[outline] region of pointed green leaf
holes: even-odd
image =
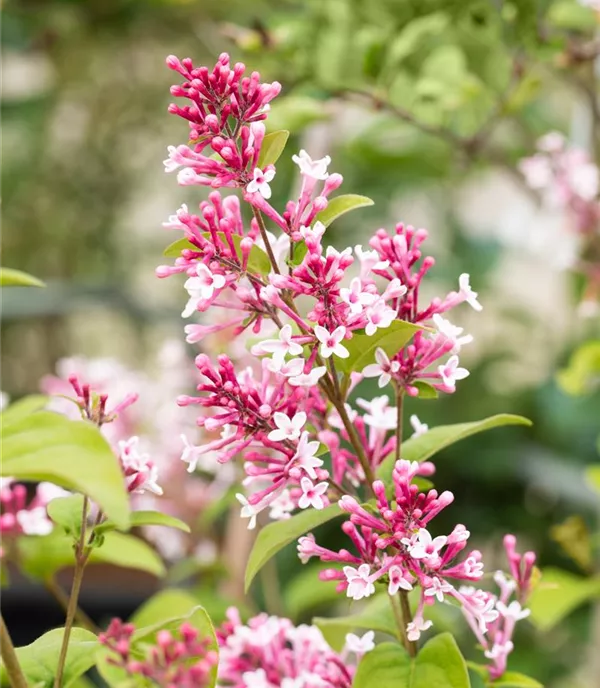
[[[253,245],[250,251],[248,262],[248,271],[254,273],[263,274],[268,274],[271,270],[271,265],[268,255],[259,246]],[[163,255],[167,257],[179,257],[182,250],[189,249],[197,252],[199,249],[186,238],[181,238],[170,244],[163,252]],[[240,246],[243,237],[238,235],[233,235],[232,240],[239,258],[241,259],[242,253]],[[224,232],[217,232],[221,240],[228,245]],[[210,232],[204,232],[203,237],[209,240],[212,238]]]
[[[421,326],[408,322],[397,320],[392,322],[388,328],[380,328],[371,337],[360,331],[355,332],[351,340],[345,340],[343,344],[350,354],[348,358],[343,359],[335,356],[335,364],[338,371],[346,373],[353,371],[361,372],[368,364],[375,363],[375,352],[377,348],[382,348],[389,357],[396,354],[414,335],[419,330],[423,330]]]
[[[527,606],[531,609],[531,619],[534,624],[544,631],[550,630],[564,618],[578,607],[593,598],[600,599],[600,577],[586,578],[555,568],[545,568],[542,573],[541,581],[532,594]]]
[[[265,135],[261,148],[257,165],[262,171],[266,166],[276,163],[283,151],[287,142],[290,132],[286,130],[279,130]]]
[[[0,286],[42,287],[46,286],[44,282],[33,276],[19,270],[7,268],[0,268]]]
[[[460,440],[480,432],[507,425],[520,425],[531,426],[531,421],[521,416],[506,414],[499,414],[479,421],[434,427],[419,437],[407,439],[402,445],[402,458],[411,461],[425,461],[438,452]],[[387,484],[391,481],[393,469],[395,463],[394,456],[390,454],[380,465],[377,470],[377,476]]]
[[[346,213],[359,208],[373,205],[375,201],[365,196],[352,194],[338,196],[330,200],[327,207],[316,215],[315,221],[320,221],[326,228],[334,221]]]
[[[439,395],[437,390],[430,384],[421,380],[417,380],[410,384],[419,390],[418,397],[420,399],[436,399]]]
[[[49,631],[30,644],[16,649],[16,653],[23,672],[29,685],[44,688],[52,688],[54,684],[63,637],[64,629],[60,628]],[[92,632],[76,627],[71,630],[69,645],[66,659],[62,687],[67,688],[73,686],[77,679],[92,667],[95,662],[95,652],[99,645],[96,637]],[[3,666],[1,684],[8,685],[8,679]]]
[[[310,508],[293,515],[290,519],[270,523],[261,530],[255,541],[247,564],[245,576],[245,590],[248,590],[253,579],[264,565],[268,561],[284,547],[316,527],[342,514],[337,502],[321,510]]]
[[[82,520],[84,499],[83,495],[78,494],[65,497],[56,498],[49,502],[47,506],[47,513],[51,520],[56,524],[62,527],[65,533],[76,539],[80,537]]]
[[[542,684],[533,678],[517,672],[507,671],[501,677],[488,684],[490,687],[499,688],[543,688]]]
[[[398,630],[387,593],[377,595],[360,610],[355,613],[346,616],[329,618],[321,617],[314,618],[313,622],[321,631],[332,648],[340,652],[344,643],[345,635],[357,629],[371,630],[383,632],[398,639]]]
[[[0,414],[0,425],[4,431],[8,426],[21,419],[35,412],[43,409],[48,402],[49,398],[44,395],[29,395],[12,403],[4,410]]]
[[[386,642],[379,644],[362,658],[359,664],[352,684],[353,688],[408,688],[411,668],[411,661],[405,649],[396,643]]]
[[[419,652],[414,662],[414,667],[409,688],[467,688],[471,688],[466,663],[459,649],[453,636],[449,633],[442,633],[429,640]]]
[[[175,517],[158,511],[150,510],[131,511],[128,530],[135,527],[149,526],[154,525],[170,527],[189,533],[191,529],[186,523]],[[114,530],[123,530],[111,521],[107,521],[96,527],[95,532],[101,534]]]
[[[2,458],[1,475],[28,481],[48,481],[89,496],[120,527],[126,527],[129,519],[129,499],[122,473],[118,460],[111,448],[96,426],[87,421],[74,421],[53,412],[41,411],[27,415],[2,428]]]
[[[182,617],[191,613],[194,608],[198,606],[198,599],[187,591],[173,588],[160,591],[154,595],[138,608],[134,614],[129,620],[139,628],[150,626],[160,622],[169,620],[175,617]]]

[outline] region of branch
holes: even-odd
[[[12,688],[28,688],[27,681],[22,671],[16,652],[6,625],[2,616],[0,614],[0,646],[2,658],[10,684]]]

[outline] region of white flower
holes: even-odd
[[[340,288],[340,299],[350,306],[350,312],[353,314],[359,314],[363,311],[365,306],[370,305],[376,301],[378,297],[378,295],[374,293],[362,291],[362,284],[360,278],[354,278],[350,283],[350,288]]]
[[[305,365],[305,360],[300,358],[295,358],[286,362],[274,355],[272,359],[267,359],[266,365],[268,370],[275,373],[278,373],[286,377],[293,377],[301,375]]]
[[[347,595],[357,601],[375,593],[375,587],[370,577],[370,568],[368,564],[362,564],[356,569],[350,566],[343,566],[343,572],[348,582]]]
[[[404,572],[401,567],[397,565],[390,566],[388,573],[389,579],[388,592],[391,596],[395,595],[399,589],[409,591],[413,589],[413,587],[409,581],[404,577]]]
[[[328,178],[327,168],[331,161],[330,155],[321,159],[312,161],[312,159],[305,150],[300,150],[298,155],[293,155],[292,158],[293,162],[299,166],[301,174],[312,178],[316,180],[324,180]]]
[[[499,617],[499,612],[494,608],[495,602],[495,598],[492,596],[483,603],[476,607],[475,606],[470,609],[471,612],[477,619],[480,631],[484,634],[486,633],[488,624],[493,623]]]
[[[414,431],[411,437],[416,438],[421,436],[425,434],[429,429],[428,425],[420,421],[417,415],[414,414],[410,416],[410,423]]]
[[[248,529],[251,530],[256,527],[257,515],[259,512],[253,505],[249,504],[248,499],[242,494],[238,493],[235,495],[238,502],[242,505],[241,514],[241,518],[247,518],[251,520],[249,520]]]
[[[273,179],[275,175],[275,169],[268,169],[263,172],[260,168],[256,167],[253,172],[253,180],[248,183],[245,190],[249,193],[254,193],[258,192],[265,199],[269,199],[271,196],[271,189],[269,184]]]
[[[316,221],[312,227],[308,227],[303,225],[300,227],[299,231],[301,235],[304,239],[311,237],[318,241],[322,237],[326,230],[325,226],[321,221]]]
[[[298,502],[298,508],[305,509],[311,506],[319,511],[324,508],[323,496],[326,492],[328,488],[328,482],[322,482],[315,485],[313,483],[309,478],[303,477],[300,482],[300,485],[303,492]]]
[[[291,497],[288,489],[284,489],[280,495],[270,504],[270,508],[269,517],[274,520],[285,520],[291,518],[291,512],[294,510],[295,506],[294,502]]]
[[[478,293],[473,291],[471,287],[469,281],[470,278],[468,273],[464,273],[459,276],[459,292],[465,301],[476,311],[481,311],[483,307],[477,300]]]
[[[430,587],[426,588],[424,591],[424,595],[427,597],[436,597],[439,602],[444,602],[444,593],[452,591],[454,589],[453,586],[448,583],[440,578],[434,577],[432,579]]]
[[[340,358],[349,358],[349,351],[341,344],[343,340],[347,329],[343,326],[338,327],[330,333],[326,328],[317,325],[314,329],[315,335],[321,344],[320,347],[320,353],[323,358],[329,358],[333,353]]]
[[[202,263],[198,263],[196,267],[196,276],[188,278],[183,287],[188,291],[190,298],[182,314],[182,317],[188,317],[192,315],[196,309],[199,301],[212,298],[214,291],[223,288],[226,282],[225,277],[219,274],[213,274],[207,266]]]
[[[369,630],[363,636],[358,636],[352,633],[347,633],[345,640],[345,646],[347,650],[361,656],[375,648],[374,639],[374,630]]]
[[[44,504],[47,504],[54,499],[64,497],[70,496],[72,493],[50,482],[43,482],[37,485],[36,494],[38,500]]]
[[[512,652],[514,648],[514,644],[510,641],[503,644],[499,643],[494,644],[491,650],[487,650],[483,653],[485,657],[492,660],[496,660],[506,656]]]
[[[37,535],[41,536],[48,535],[53,529],[53,522],[48,518],[45,506],[38,506],[31,509],[25,509],[21,510],[16,513],[16,520],[25,535]]]
[[[0,391],[0,411],[4,410],[9,404],[10,398],[8,394],[2,391]]]
[[[496,604],[496,609],[503,617],[513,619],[514,621],[518,621],[528,617],[530,614],[530,610],[522,608],[520,603],[516,600],[514,600],[507,606],[499,600]]]
[[[463,345],[470,343],[473,341],[472,335],[465,335],[461,337],[464,328],[455,326],[449,321],[445,319],[440,314],[434,314],[432,318],[439,333],[455,344],[451,352],[458,353]]]
[[[415,642],[420,639],[421,633],[429,629],[433,624],[431,620],[425,621],[422,617],[418,616],[414,618],[413,622],[408,623],[406,629],[407,633],[407,637],[410,642]]]
[[[598,195],[599,185],[599,173],[598,168],[595,164],[591,163],[580,163],[574,166],[569,172],[568,177],[572,190],[580,197],[586,201],[592,201]]]
[[[433,560],[437,559],[439,550],[447,543],[447,536],[440,536],[433,538],[427,529],[421,528],[416,535],[411,538],[403,538],[402,543],[406,545],[408,552],[412,558],[416,559]]]
[[[397,361],[391,361],[384,350],[381,348],[377,348],[375,352],[375,358],[377,363],[367,365],[362,372],[363,376],[368,378],[375,377],[379,377],[378,386],[381,388],[385,387],[391,380],[393,374],[399,371],[400,367],[400,363]]]
[[[480,561],[479,561],[474,557],[470,556],[464,561],[463,566],[464,573],[471,578],[482,578],[484,569],[484,564]]]
[[[304,470],[311,479],[315,480],[317,476],[315,469],[323,464],[323,460],[316,457],[316,453],[319,449],[320,445],[318,441],[308,442],[309,434],[306,432],[302,432],[297,448],[296,452],[292,459],[291,463]]]
[[[275,424],[277,429],[271,431],[268,435],[268,439],[272,441],[293,440],[298,439],[302,428],[306,422],[308,415],[304,412],[298,412],[291,419],[285,414],[281,412],[275,412],[273,418]]]
[[[184,462],[188,464],[187,472],[191,473],[195,471],[199,460],[200,448],[190,443],[186,435],[182,433],[180,436],[184,446],[180,459]]]
[[[375,250],[363,250],[362,245],[356,245],[354,251],[361,265],[360,270],[360,278],[363,279],[368,276],[371,270],[385,270],[389,265],[389,261],[381,261],[378,252]]]
[[[189,214],[188,206],[186,204],[182,204],[182,206],[177,210],[176,214],[169,216],[168,220],[162,223],[162,226],[168,229],[186,230],[186,225],[181,222],[180,215],[185,215]]]
[[[130,491],[141,494],[147,491],[151,492],[159,496],[163,494],[163,490],[158,484],[158,469],[150,459],[149,455],[140,451],[140,446],[139,437],[133,436],[127,440],[118,442],[119,456],[126,478],[126,482]]]
[[[309,373],[303,373],[289,378],[290,385],[294,386],[311,387],[317,384],[319,379],[326,374],[326,367],[324,366],[314,367]]]
[[[388,328],[396,318],[396,311],[386,305],[382,299],[378,299],[375,303],[367,307],[365,312],[367,320],[367,324],[365,328],[365,332],[368,336],[372,336],[379,328]]]
[[[286,355],[297,356],[303,353],[303,347],[292,339],[292,328],[290,324],[285,324],[279,332],[278,339],[265,340],[253,346],[251,350],[254,355],[260,355],[269,353],[273,355],[273,361],[280,363],[283,361]]]
[[[268,680],[266,673],[264,669],[257,669],[254,671],[247,671],[242,674],[243,685],[247,688],[270,688],[272,684]]]
[[[469,375],[469,371],[467,369],[459,367],[459,359],[457,355],[452,355],[445,364],[438,366],[438,371],[442,378],[443,384],[454,391],[456,381],[464,379]]]
[[[357,404],[368,412],[363,417],[364,422],[372,428],[387,430],[395,429],[397,424],[397,407],[389,407],[389,399],[385,396],[375,397],[369,402],[362,399],[357,399]]]

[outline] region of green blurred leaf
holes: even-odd
[[[251,249],[248,261],[248,271],[261,274],[268,274],[272,268],[267,254],[255,244]],[[188,249],[199,252],[198,247],[193,244],[186,238],[181,238],[171,244],[163,251],[163,255],[167,257],[179,257],[183,249]],[[240,246],[243,237],[236,234],[231,237],[239,259],[241,260],[242,254]],[[223,232],[216,232],[225,245],[229,244]],[[201,235],[209,241],[212,239],[210,232],[206,232]]]
[[[51,520],[56,524],[62,527],[66,534],[77,540],[81,533],[81,529],[84,499],[83,495],[77,494],[72,496],[55,498],[47,504],[47,513]]]
[[[419,48],[430,38],[436,38],[445,31],[449,23],[449,17],[445,14],[441,12],[433,13],[414,19],[408,23],[396,37],[389,44],[386,62],[386,70],[393,73],[397,66]]]
[[[423,328],[412,323],[399,320],[395,320],[386,328],[379,328],[371,337],[360,331],[354,332],[352,339],[343,341],[343,345],[349,352],[349,357],[344,359],[335,356],[335,365],[339,372],[348,373],[352,371],[360,372],[368,365],[375,362],[375,349],[382,348],[389,357],[395,354],[413,337],[415,333]]]
[[[59,654],[63,639],[64,629],[60,628],[49,631],[30,644],[16,649],[18,659],[29,685],[49,688],[53,687],[58,665]],[[94,634],[84,629],[75,627],[71,632],[62,685],[66,688],[73,686],[77,679],[92,667],[95,662],[95,651],[99,645]],[[2,685],[9,686],[7,674],[2,666]]]
[[[418,398],[423,399],[434,399],[438,398],[439,394],[437,390],[430,384],[421,380],[417,380],[410,384],[419,390]]]
[[[528,605],[531,610],[531,619],[542,631],[547,631],[555,626],[579,606],[593,598],[600,597],[600,577],[586,578],[575,575],[557,568],[545,568],[542,573],[542,580],[533,593],[529,601]]]
[[[571,356],[567,367],[559,371],[556,376],[559,385],[565,393],[576,396],[593,392],[600,384],[600,340],[596,340],[587,342],[579,347]]]
[[[296,135],[308,126],[318,121],[321,121],[329,118],[326,109],[327,103],[307,96],[297,95],[291,95],[286,97],[277,99],[276,107],[269,113],[268,126],[276,130],[281,129],[286,129],[292,131]]]
[[[596,14],[592,8],[583,6],[581,3],[570,0],[565,0],[561,2],[556,2],[551,5],[548,12],[547,17],[549,23],[558,28],[570,30],[593,31],[597,26],[597,21]]]
[[[129,499],[121,469],[116,456],[96,426],[87,421],[72,421],[58,414],[46,411],[40,411],[23,417],[2,428],[2,458],[1,475],[28,481],[48,481],[87,495],[100,506],[105,513],[121,527],[127,527],[129,520]]]
[[[386,687],[395,688],[408,688],[410,681],[411,661],[405,649],[397,643],[385,642],[379,644],[362,658],[359,664],[352,684],[353,688],[382,688]]]
[[[18,542],[20,568],[28,575],[39,580],[45,580],[60,570],[74,564],[74,554],[72,538],[56,530],[46,536],[22,536]],[[89,559],[89,564],[102,563],[144,571],[158,577],[165,575],[164,564],[154,550],[142,540],[133,536],[115,532],[106,533],[102,546],[93,549]]]
[[[35,412],[43,409],[48,402],[49,398],[44,395],[29,395],[10,404],[0,415],[0,425],[4,431],[9,425],[26,417]]]
[[[178,617],[183,617],[191,612],[194,608],[198,606],[198,599],[185,590],[175,589],[167,589],[158,592],[154,595],[138,608],[129,621],[134,624],[137,628],[141,628],[149,626]]]
[[[130,518],[130,523],[127,530],[137,527],[156,525],[174,528],[189,533],[191,528],[186,523],[175,517],[158,511],[150,510],[131,511]],[[107,521],[96,527],[95,532],[101,534],[113,530],[123,530],[111,521]]]
[[[46,287],[45,283],[33,276],[18,270],[2,267],[0,270],[0,286],[5,287],[9,286],[32,287]]]
[[[306,566],[298,573],[284,589],[285,608],[292,619],[297,619],[305,613],[330,602],[339,601],[339,594],[336,590],[337,581],[319,581],[318,574],[320,567],[316,566]]]
[[[290,132],[286,130],[280,130],[266,134],[264,138],[258,160],[257,165],[261,170],[268,166],[276,163],[283,151],[287,142]]]
[[[354,194],[349,194],[336,197],[330,200],[327,207],[316,215],[315,222],[320,221],[326,227],[343,215],[351,211],[359,208],[373,205],[374,201],[368,197]]]
[[[589,531],[583,518],[577,515],[573,515],[566,519],[563,523],[553,526],[550,531],[551,536],[561,547],[566,554],[583,570],[587,572],[591,570],[593,561],[591,540]]]
[[[290,519],[273,522],[262,528],[255,541],[247,563],[245,577],[245,588],[247,592],[253,579],[264,565],[268,561],[284,547],[316,527],[342,514],[339,505],[335,503],[321,510],[310,508],[293,515]]]
[[[520,425],[531,426],[531,421],[523,417],[509,414],[499,414],[479,421],[434,427],[421,436],[406,440],[402,445],[402,458],[411,461],[424,461],[445,448],[472,435],[495,428],[507,425]],[[396,457],[391,453],[380,465],[377,470],[377,476],[387,484],[390,484]]]
[[[596,491],[600,493],[600,465],[596,466],[591,466],[587,468],[585,474],[587,483]]]
[[[320,629],[330,646],[337,651],[341,651],[345,641],[346,634],[357,629],[361,629],[378,631],[389,635],[398,638],[398,630],[387,593],[383,593],[376,596],[357,612],[346,616],[329,618],[321,617],[315,617],[312,622]]]
[[[501,677],[488,684],[490,687],[507,688],[543,688],[542,684],[533,678],[517,672],[507,671]]]

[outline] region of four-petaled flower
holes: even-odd
[[[24,534],[29,535],[36,535],[41,536],[48,535],[53,529],[53,522],[48,518],[45,506],[38,506],[33,508],[20,510],[16,513],[15,517]]]
[[[476,311],[481,311],[483,308],[477,299],[478,293],[472,290],[470,283],[470,277],[468,273],[464,273],[459,276],[459,293],[468,304]]]
[[[273,339],[265,340],[252,347],[252,353],[256,355],[261,355],[267,353],[273,354],[273,364],[281,366],[286,355],[295,356],[302,354],[303,349],[301,345],[296,342],[292,339],[292,326],[286,323],[281,329],[279,333],[278,339]]]
[[[447,543],[447,536],[442,536],[432,537],[428,530],[421,528],[416,535],[411,538],[403,538],[401,542],[405,545],[410,556],[415,559],[436,560],[439,556],[439,550]]]
[[[391,361],[384,350],[378,347],[375,352],[376,363],[367,365],[362,372],[363,376],[368,378],[375,377],[379,377],[378,386],[381,388],[385,387],[392,380],[392,375],[398,372],[400,368],[400,363],[397,361]]]
[[[315,335],[320,343],[320,353],[323,358],[329,358],[333,353],[340,358],[349,358],[349,352],[341,343],[343,340],[347,329],[343,326],[338,327],[330,333],[326,328],[317,325],[314,329]]]
[[[438,371],[442,379],[443,384],[448,388],[454,390],[455,388],[456,381],[464,379],[469,376],[469,371],[467,369],[459,367],[459,359],[457,355],[452,355],[445,364],[443,364],[438,367]]]
[[[367,324],[365,328],[365,332],[368,336],[372,336],[379,328],[388,328],[396,318],[396,311],[385,304],[385,303],[382,299],[378,299],[375,303],[367,307],[366,312]]]
[[[297,466],[305,471],[308,476],[313,480],[317,478],[315,469],[323,465],[323,461],[316,456],[316,452],[319,450],[320,442],[316,441],[309,441],[309,433],[305,431],[301,434],[299,443],[298,443],[296,452],[291,461],[292,465]]]
[[[375,593],[375,587],[370,575],[370,568],[368,564],[361,564],[358,569],[348,566],[343,566],[343,572],[348,583],[347,596],[352,598],[357,601]]]
[[[432,318],[438,332],[451,341],[454,345],[452,351],[454,353],[458,353],[462,346],[472,342],[473,338],[472,335],[467,335],[461,336],[464,330],[465,329],[454,325],[449,321],[445,319],[439,314],[434,314]]]
[[[528,617],[530,614],[530,610],[522,608],[520,603],[516,600],[514,600],[508,605],[506,605],[499,600],[496,604],[496,609],[503,617],[518,621]]]
[[[349,305],[351,314],[359,314],[363,311],[365,306],[371,305],[378,298],[377,294],[369,292],[362,291],[362,284],[360,278],[352,278],[349,288],[340,288],[340,299]]]
[[[312,178],[316,180],[326,180],[329,175],[327,171],[327,168],[331,161],[330,155],[318,160],[312,160],[312,159],[305,150],[300,150],[298,155],[293,155],[292,158],[293,162],[299,166],[301,174]]]
[[[219,274],[213,274],[209,268],[203,263],[198,263],[196,267],[196,275],[187,279],[184,286],[190,297],[181,317],[188,317],[192,315],[196,309],[199,301],[212,298],[214,291],[223,288],[226,282],[225,277]]]
[[[347,633],[345,640],[345,647],[347,651],[355,653],[359,657],[374,649],[375,646],[374,641],[374,630],[369,630],[363,636],[358,636],[352,633]]]
[[[413,589],[413,587],[409,581],[405,578],[405,574],[402,568],[396,564],[390,567],[388,573],[389,579],[388,592],[391,596],[395,595],[399,589],[409,591]]]
[[[253,505],[250,504],[247,499],[243,494],[238,493],[235,495],[238,502],[242,505],[241,514],[241,518],[249,518],[248,530],[253,530],[256,526],[257,516],[258,512]]]
[[[309,478],[303,477],[300,482],[300,485],[303,493],[298,501],[299,508],[305,509],[311,506],[316,509],[319,510],[323,509],[325,505],[323,500],[323,496],[326,492],[328,488],[328,482],[322,482],[315,485]]]
[[[429,587],[424,590],[424,595],[427,597],[436,597],[439,602],[444,602],[444,593],[450,592],[454,589],[452,585],[440,578],[435,577],[431,579],[431,583]]]
[[[289,385],[303,387],[312,387],[318,383],[318,380],[326,374],[326,366],[319,366],[314,368],[308,373],[301,373],[289,378]]]
[[[304,412],[298,412],[291,418],[284,413],[279,412],[275,412],[273,418],[275,424],[277,429],[271,431],[268,435],[268,439],[272,441],[295,440],[299,438],[301,430],[307,419],[307,414]]]
[[[420,616],[416,616],[413,621],[407,624],[407,637],[410,642],[415,642],[420,639],[421,633],[429,629],[433,624],[431,620],[426,621]]]
[[[256,167],[253,171],[253,178],[247,185],[245,190],[249,193],[254,193],[258,192],[265,199],[269,199],[271,196],[271,189],[269,184],[273,179],[275,175],[275,169],[267,169],[263,172],[260,168]]]
[[[425,434],[429,429],[428,425],[420,421],[417,415],[412,414],[409,420],[414,432],[411,437],[416,438],[421,436]]]

